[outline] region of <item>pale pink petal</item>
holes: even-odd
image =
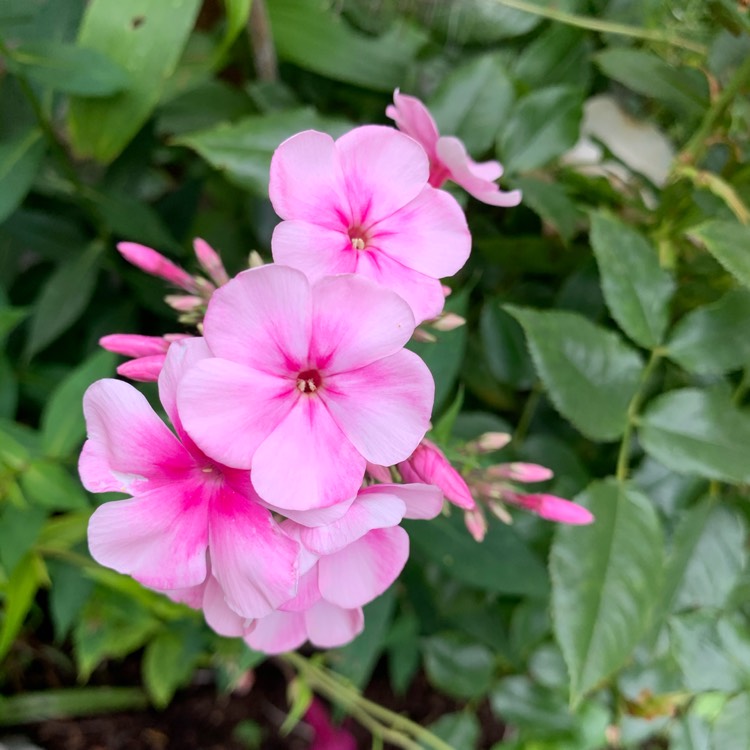
[[[93,493],[112,492],[126,492],[123,482],[111,471],[104,444],[99,443],[88,440],[84,443],[78,462],[78,470],[82,483],[86,490]]]
[[[435,148],[439,135],[438,129],[432,116],[427,108],[418,98],[400,93],[399,89],[395,89],[393,98],[395,103],[386,107],[386,116],[394,120],[398,129],[416,140],[426,151],[430,161],[435,160],[436,156]]]
[[[273,511],[285,516],[292,521],[302,526],[316,527],[334,522],[341,518],[348,510],[355,498],[353,496],[347,500],[324,508],[319,508],[307,510],[299,510],[284,508],[279,508],[261,500],[263,505]]]
[[[370,477],[378,482],[387,484],[392,482],[392,477],[389,468],[368,462],[367,465],[367,473]]]
[[[332,416],[348,439],[367,461],[386,466],[395,464],[411,455],[428,428],[434,396],[434,382],[428,368],[420,358],[411,351],[404,350],[358,370],[331,375],[326,380],[325,401]]]
[[[486,470],[486,476],[490,478],[509,479],[520,482],[529,483],[533,483],[545,481],[551,479],[554,474],[549,468],[535,464],[519,462],[513,462],[511,463],[501,464],[490,467]]]
[[[369,279],[353,275],[323,278],[313,286],[313,323],[309,362],[327,375],[362,367],[401,350],[411,337],[415,326],[413,315],[407,303],[396,294]]]
[[[387,126],[370,125],[355,128],[339,138],[335,143],[345,181],[353,225],[365,228],[397,211],[415,198],[427,183],[429,175],[429,160],[423,148],[413,139]]]
[[[184,604],[193,609],[200,610],[203,605],[204,595],[206,584],[210,576],[210,566],[208,566],[206,580],[199,584],[191,587],[178,589],[159,591],[170,599],[175,602]]]
[[[286,266],[270,264],[243,272],[215,292],[210,301],[204,321],[204,337],[214,356],[234,361],[269,373],[284,375],[294,371],[295,375],[306,362],[311,328],[311,294],[308,280],[302,272]]]
[[[443,310],[445,299],[441,282],[405,266],[381,252],[365,250],[359,253],[356,272],[376,281],[397,294],[405,300],[411,308],[416,324],[437,317]]]
[[[122,242],[117,245],[117,249],[125,259],[148,274],[161,278],[187,291],[198,292],[199,288],[194,278],[183,269],[153,249],[136,243],[128,242]]]
[[[206,580],[202,605],[204,616],[207,623],[217,634],[227,637],[242,637],[248,629],[247,619],[239,615],[228,606],[222,588],[213,575],[209,575]]]
[[[120,375],[129,379],[140,382],[155,382],[157,381],[165,360],[166,355],[161,354],[142,357],[123,363],[117,367],[116,371]]]
[[[276,611],[265,617],[255,621],[253,630],[244,637],[245,642],[254,650],[269,654],[278,654],[297,649],[307,640],[307,633],[304,613]]]
[[[298,219],[318,224],[330,228],[342,228],[342,216],[348,216],[349,208],[335,142],[329,135],[311,129],[297,134],[284,141],[276,150],[272,158],[270,170],[269,197],[276,213],[284,219]]]
[[[318,571],[316,565],[304,575],[300,577],[296,596],[279,607],[282,611],[298,612],[307,610],[320,600],[321,596],[318,586]]]
[[[112,334],[100,338],[98,343],[103,348],[108,351],[131,357],[139,357],[162,354],[167,351],[169,344],[162,336],[147,336],[135,334]]]
[[[208,456],[228,466],[241,469],[250,469],[255,450],[273,431],[289,412],[295,402],[295,382],[260,372],[224,359],[211,358],[199,362],[186,373],[178,387],[177,404],[183,425],[192,439]]]
[[[360,539],[334,554],[322,557],[319,562],[319,588],[323,598],[328,602],[346,608],[363,606],[384,592],[396,579],[407,561],[409,552],[409,539],[407,533],[400,526],[373,530]]]
[[[442,491],[437,487],[429,484],[418,483],[414,484],[389,485],[382,488],[402,500],[407,508],[403,518],[426,520],[432,519],[439,515],[443,507],[444,500]],[[374,493],[382,487],[374,486],[362,491],[362,494]]]
[[[345,609],[321,600],[304,614],[305,625],[309,639],[314,645],[320,648],[333,648],[342,646],[351,641],[364,630],[364,614],[360,608],[350,609]]]
[[[508,501],[527,509],[548,520],[574,525],[585,525],[594,522],[594,515],[587,509],[571,501],[550,494],[530,494],[508,493],[503,497]]]
[[[317,555],[329,555],[340,550],[356,541],[373,529],[386,528],[398,525],[403,518],[406,511],[405,503],[391,489],[393,485],[381,485],[361,492],[346,514],[339,520],[328,525],[314,528],[299,528],[299,538],[303,546]]]
[[[497,174],[499,164],[490,162],[483,165],[473,162],[468,155],[463,144],[459,139],[452,137],[441,137],[438,141],[436,149],[439,158],[450,172],[450,179],[457,183],[475,198],[487,204],[506,207],[517,206],[521,201],[521,191],[515,190],[508,192],[502,192],[499,185],[494,182],[502,172],[502,167]]]
[[[274,262],[302,270],[312,282],[324,276],[342,273],[351,273],[355,271],[358,251],[354,249],[345,227],[332,229],[308,221],[291,220],[280,222],[274,230],[271,242]]]
[[[104,379],[96,382],[87,389],[83,401],[83,407],[89,439],[93,445],[92,449],[100,456],[105,456],[110,469],[129,488],[140,486],[146,481],[162,482],[179,473],[188,470],[193,463],[190,455],[152,409],[143,395],[130,385],[113,379]]]
[[[203,487],[195,481],[183,481],[164,486],[132,499],[109,502],[96,509],[89,522],[88,533],[89,548],[93,558],[102,565],[131,576],[146,586],[161,590],[170,590],[195,586],[203,582],[207,574],[206,557],[208,525],[207,520],[208,504]]]
[[[209,519],[209,535],[213,575],[220,584],[229,607],[242,616],[249,618],[264,617],[296,594],[299,546],[282,532],[268,510],[240,495],[224,484],[216,488],[211,500]]]
[[[426,186],[415,199],[396,212],[380,221],[371,229],[368,249],[372,252],[379,250],[403,265],[436,279],[454,275],[462,268],[469,256],[471,248],[471,237],[464,213],[454,197],[445,191]]]
[[[326,507],[348,500],[356,495],[364,477],[365,461],[332,418],[318,394],[310,395],[301,394],[294,407],[256,451],[253,458],[251,479],[258,494],[267,502],[277,507],[298,510],[305,510]]]

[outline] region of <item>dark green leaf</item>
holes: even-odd
[[[3,660],[21,628],[28,612],[32,604],[39,585],[45,580],[46,575],[43,559],[30,551],[15,568],[4,587],[5,600],[4,615],[0,629],[0,663]]]
[[[444,741],[451,747],[463,750],[472,750],[477,747],[481,732],[479,721],[476,715],[467,711],[443,714],[438,720],[428,726],[430,732]]]
[[[403,696],[420,667],[419,648],[419,621],[415,615],[406,612],[395,621],[388,636],[388,643],[387,647],[390,682],[395,693]]]
[[[424,662],[426,674],[432,685],[440,691],[454,698],[465,699],[475,698],[483,695],[489,690],[494,672],[493,654],[487,647],[472,641],[456,633],[448,633],[426,639],[423,644]]]
[[[690,235],[704,244],[706,248],[716,259],[723,266],[747,287],[750,287],[750,234],[750,228],[734,221],[715,220],[704,223],[690,231]]]
[[[610,214],[598,212],[592,215],[591,243],[599,266],[603,291],[607,305],[613,317],[629,337],[646,348],[652,348],[661,343],[669,320],[668,305],[675,288],[675,284],[670,274],[660,268],[656,249],[640,234]]]
[[[499,382],[510,385],[519,390],[529,389],[534,382],[535,372],[524,339],[523,331],[518,323],[500,305],[499,301],[491,299],[484,304],[480,318],[480,332],[483,351],[490,371]]]
[[[734,406],[726,394],[695,389],[682,389],[663,394],[649,404],[641,419],[640,438],[644,448],[651,456],[676,472],[697,475],[713,479],[742,483],[750,482],[750,464],[747,460],[747,447],[750,443],[750,416]]]
[[[599,327],[580,315],[566,312],[543,312],[508,305],[507,310],[520,322],[526,333],[532,357],[538,373],[544,384],[555,407],[585,435],[594,440],[606,441],[617,439],[625,428],[628,406],[638,387],[643,367],[639,354],[623,342],[617,334]]]
[[[491,690],[490,701],[493,711],[502,720],[515,725],[532,736],[546,736],[569,732],[575,728],[576,722],[562,693],[537,685],[526,676],[516,676],[503,679]]]
[[[0,223],[4,221],[19,205],[30,188],[37,173],[45,152],[45,145],[41,131],[36,128],[16,135],[11,139],[0,143]]]
[[[50,613],[52,618],[56,640],[59,644],[65,639],[89,597],[93,588],[93,583],[80,567],[54,560],[48,561],[48,569],[52,585],[49,594]]]
[[[750,290],[736,289],[730,291],[715,303],[693,310],[680,320],[673,330],[666,345],[666,355],[689,371],[701,374],[722,374],[739,368],[750,363],[750,338],[747,334],[747,324],[750,319]]]
[[[590,54],[592,46],[590,37],[582,30],[561,24],[551,24],[547,30],[541,33],[522,48],[514,67],[515,76],[532,89],[560,83],[573,83],[585,91],[591,76]]]
[[[30,312],[28,308],[10,307],[0,307],[0,343],[3,343],[10,332],[28,316]]]
[[[46,515],[42,509],[30,507],[19,507],[6,501],[1,507],[0,518],[0,561],[7,575],[12,574],[19,562],[35,543],[44,524]]]
[[[586,527],[558,526],[550,558],[553,618],[556,637],[562,649],[571,677],[571,698],[575,702],[607,678],[628,659],[649,621],[650,612],[658,600],[661,588],[660,576],[663,564],[663,538],[658,518],[649,500],[632,487],[608,480],[596,482],[574,500],[589,508],[595,516],[594,523]]]
[[[568,242],[572,239],[584,217],[583,213],[569,196],[563,185],[555,182],[548,182],[532,177],[518,177],[513,180],[512,187],[521,189],[523,193],[523,204],[529,207],[547,223],[558,232],[563,242]]]
[[[229,50],[234,42],[240,34],[247,26],[252,6],[252,0],[224,0],[224,4],[226,13],[226,25],[223,38],[221,43],[215,54],[216,61],[220,61]]]

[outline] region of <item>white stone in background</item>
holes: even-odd
[[[0,738],[0,750],[44,750],[27,739],[21,736],[14,736],[16,735]]]
[[[674,149],[665,135],[652,123],[635,120],[621,109],[614,98],[607,94],[590,98],[585,104],[580,141],[560,159],[565,164],[586,173],[602,174],[628,182],[631,173],[641,174],[658,186],[663,186],[669,172],[674,156]],[[622,163],[602,160],[604,152],[601,143]]]

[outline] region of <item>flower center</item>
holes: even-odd
[[[361,227],[353,227],[348,230],[348,233],[353,249],[359,251],[365,250],[367,246],[367,239],[365,230]]]
[[[297,377],[296,384],[297,389],[302,393],[311,394],[316,392],[322,384],[322,378],[318,370],[310,369],[299,373]]]

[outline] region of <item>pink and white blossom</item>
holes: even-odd
[[[303,270],[313,282],[329,274],[360,273],[399,293],[410,305],[417,323],[438,316],[445,302],[439,279],[455,274],[465,263],[470,251],[471,238],[462,209],[452,196],[428,185],[429,165],[425,152],[412,138],[385,126],[365,126],[354,129],[335,141],[326,134],[310,130],[295,135],[280,144],[272,159],[269,192],[272,204],[283,221],[275,229],[272,240],[273,260]]]

